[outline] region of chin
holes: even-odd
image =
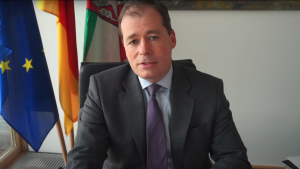
[[[139,76],[142,77],[144,79],[148,80],[149,79],[153,79],[153,77],[151,76]]]
[[[138,76],[140,76],[140,77],[149,81],[152,81],[150,80],[155,79],[155,76],[147,75],[143,74]]]

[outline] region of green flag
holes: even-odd
[[[86,11],[85,31],[84,40],[84,44],[83,61],[90,62],[117,62],[122,61],[126,58],[125,51],[120,39],[118,32],[118,19],[119,13],[124,5],[117,1],[97,1],[87,0]]]

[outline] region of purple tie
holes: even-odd
[[[150,97],[148,102],[147,111],[146,129],[147,145],[147,169],[167,169],[167,155],[166,150],[167,152],[165,137],[165,132],[163,118],[160,108],[156,99],[156,94],[155,96],[156,91],[162,86],[155,84],[153,84],[149,86],[148,85],[147,89],[149,93]]]

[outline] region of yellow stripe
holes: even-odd
[[[77,116],[79,109],[79,101],[77,92],[78,90],[78,83],[71,71],[68,64],[69,63],[68,58],[67,44],[66,31],[62,25],[58,21],[58,17],[57,19],[57,36],[58,42],[57,40],[58,54],[58,62],[59,84],[59,97],[62,108],[64,112],[64,121],[65,131],[66,135],[68,135],[73,127],[73,122],[77,122]],[[70,79],[65,79],[68,78]]]
[[[37,3],[37,8],[41,10],[52,14],[57,16],[59,15],[58,8],[58,1],[56,0],[57,1],[43,0],[38,0]]]

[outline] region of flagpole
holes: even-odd
[[[67,162],[67,156],[66,158],[67,153],[64,139],[61,126],[60,119],[59,117],[56,123],[56,126],[59,139],[61,147],[63,158],[65,165]]]
[[[70,137],[69,135],[70,139],[69,137],[70,141],[70,149],[73,149],[74,145],[74,135],[73,126],[70,132]]]

